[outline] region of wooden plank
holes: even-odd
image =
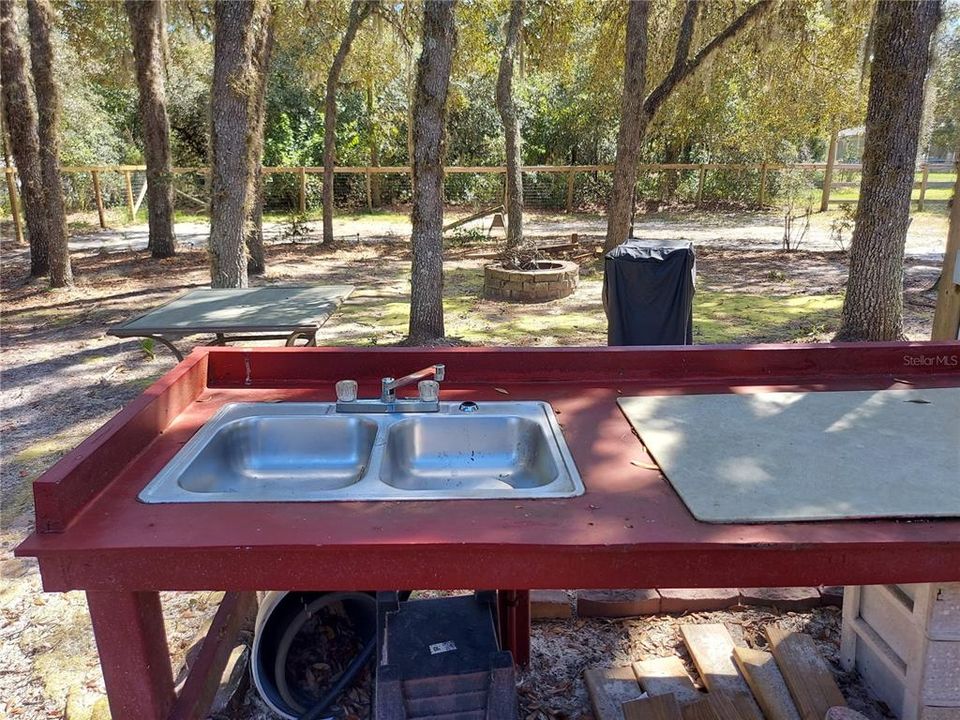
[[[787,686],[772,654],[767,652],[735,646],[734,651],[735,659],[764,714],[767,720],[800,720],[800,716],[794,704]]]
[[[449,223],[443,226],[442,231],[445,232],[456,228],[474,220],[479,219],[496,212],[502,212],[503,208],[503,205],[499,205],[483,209],[482,209],[466,217]]]
[[[682,720],[680,707],[674,695],[666,694],[629,701],[622,704],[622,710],[625,720]]]
[[[681,705],[688,703],[697,702],[703,699],[703,695],[698,691],[680,659],[674,656],[643,660],[633,663],[633,670],[642,689],[650,696],[672,694]]]
[[[754,701],[749,687],[739,671],[733,658],[734,643],[725,626],[721,624],[705,624],[703,625],[682,625],[680,629],[684,640],[704,683],[712,695],[723,696],[730,701],[727,705],[729,712],[719,713],[721,717],[735,715],[744,719],[763,720],[763,715]]]
[[[681,713],[683,720],[719,720],[712,704],[706,697],[695,702],[681,705]]]
[[[698,182],[696,200],[696,206],[699,207],[702,202],[706,169],[706,165],[699,165]]]
[[[596,720],[624,720],[623,704],[640,697],[642,692],[630,666],[613,668],[601,668],[597,667],[587,668],[584,672],[584,677],[594,714]]]
[[[170,713],[169,720],[189,720],[206,717],[218,689],[223,673],[240,630],[253,627],[258,607],[257,594],[252,592],[231,592],[224,596],[205,636],[196,658],[191,665],[187,677]]]
[[[566,203],[566,212],[572,212],[573,208],[574,196],[575,174],[574,170],[569,170],[567,174]]]
[[[716,717],[720,720],[753,720],[763,716],[750,693],[732,692],[717,690],[707,693],[707,699]]]
[[[817,649],[815,642],[809,635],[791,632],[774,625],[766,625],[765,632],[774,656],[803,720],[822,720],[830,707],[845,706],[846,702],[835,682],[831,672]]]

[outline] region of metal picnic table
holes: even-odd
[[[195,334],[214,334],[216,338],[207,345],[225,345],[230,342],[285,339],[286,346],[293,346],[298,339],[305,338],[307,346],[316,346],[316,333],[355,288],[349,285],[325,286],[270,286],[250,288],[200,288],[189,291],[143,314],[109,329],[107,334],[122,338],[135,337],[150,338],[170,348],[180,362],[184,355],[171,341]]]

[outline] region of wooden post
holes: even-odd
[[[953,340],[960,339],[960,162],[957,167],[958,176],[954,186],[953,204],[951,209],[948,233],[942,272],[938,284],[938,293],[933,325],[932,340]]]
[[[820,209],[821,213],[827,211],[829,207],[831,188],[833,177],[833,171],[836,159],[838,136],[838,131],[834,131],[831,137],[829,146],[822,191]]]
[[[367,206],[369,211],[372,211],[373,207],[372,198],[372,183],[371,174],[369,170],[365,174],[365,186]]]
[[[306,213],[306,171],[304,167],[300,167],[298,170],[299,174],[299,194],[298,198],[299,206],[299,211],[302,215]]]
[[[131,222],[135,220],[135,209],[132,186],[131,171],[124,171],[124,175],[129,219]]]
[[[163,615],[158,592],[87,591],[87,600],[112,717],[117,718],[136,718],[144,720],[166,720],[176,698],[168,647],[163,622]]]
[[[5,170],[7,188],[10,207],[15,230],[16,242],[21,245],[25,243],[24,238],[22,222],[20,215],[20,206],[17,188],[14,177],[15,169],[8,167]]]
[[[923,211],[924,209],[925,194],[927,189],[929,170],[928,164],[924,163],[922,170],[922,176],[917,208],[918,211]]]
[[[101,229],[106,229],[105,215],[99,179],[99,170],[91,170],[91,175],[93,183],[95,198],[98,214],[99,222]]]
[[[573,212],[575,171],[571,169],[567,174],[566,203],[566,210],[568,213]]]
[[[704,164],[700,164],[696,200],[696,206],[698,207],[701,205],[703,196],[705,180],[705,176],[706,168]]]
[[[758,202],[761,207],[766,204],[766,190],[767,174],[768,170],[766,161],[761,165],[761,171],[759,185]]]

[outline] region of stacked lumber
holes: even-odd
[[[846,720],[857,720],[855,712],[846,708],[846,703],[829,669],[809,635],[784,630],[773,624],[764,628],[770,651],[738,646],[723,624],[686,624],[679,629],[699,677],[701,690],[680,659],[674,656],[641,660],[628,667],[586,669],[585,678],[596,720],[826,720],[829,712],[844,707]]]

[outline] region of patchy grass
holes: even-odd
[[[694,311],[694,342],[699,343],[722,343],[768,341],[774,338],[778,341],[815,340],[836,328],[844,297],[839,294],[777,296],[760,296],[729,292],[701,291],[695,296]]]

